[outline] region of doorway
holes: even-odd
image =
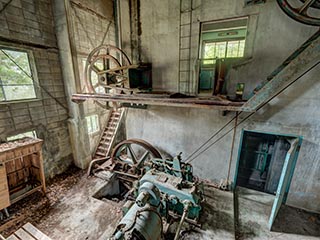
[[[303,137],[299,136],[270,133],[259,132],[243,130],[240,143],[238,159],[235,176],[235,193],[236,191],[236,186],[261,192],[269,196],[275,195],[268,224],[269,229],[271,229],[281,206],[281,205],[286,203],[286,201],[299,152]]]
[[[199,54],[200,61],[199,72],[198,93],[206,93],[213,95],[223,94],[225,91],[225,81],[228,69],[233,62],[235,62],[244,57],[245,42],[247,31],[247,24],[248,20],[245,16],[244,18],[221,20],[223,21],[207,22],[201,24],[201,34]]]
[[[238,172],[236,181],[238,186],[247,188],[267,193],[275,195],[285,159],[287,153],[290,147],[290,140],[287,136],[248,131],[244,131],[243,134],[242,143],[240,149]]]

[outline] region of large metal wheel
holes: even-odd
[[[101,45],[93,50],[89,55],[86,62],[85,73],[85,80],[87,88],[90,93],[99,93],[103,94],[108,93],[115,93],[123,91],[129,84],[128,83],[127,70],[131,63],[129,59],[125,53],[120,49],[114,46],[110,45]],[[99,106],[105,107],[107,103],[105,102],[97,102]]]
[[[161,155],[157,149],[152,146],[152,145],[145,141],[140,139],[130,139],[121,142],[114,148],[111,154],[111,158],[113,162],[113,163],[122,162],[131,166],[141,166],[142,165],[149,160],[155,158],[162,158]]]
[[[305,24],[317,26],[320,26],[320,0],[277,0],[278,3],[280,7],[287,15],[295,20]]]

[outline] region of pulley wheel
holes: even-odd
[[[120,49],[114,46],[110,45],[101,45],[93,50],[89,55],[86,62],[85,73],[85,82],[89,93],[99,93],[101,94],[122,92],[120,91],[130,84],[128,84],[127,70],[126,66],[130,66],[131,62],[125,53]],[[108,107],[106,102],[100,101],[96,101],[97,104],[103,107]]]
[[[118,161],[121,161],[128,164],[132,166],[134,165],[138,166],[142,162],[144,162],[154,158],[162,158],[162,157],[158,150],[152,146],[152,145],[145,141],[140,139],[130,139],[121,142],[114,148],[111,154],[111,158],[114,163]]]
[[[287,15],[295,20],[305,24],[317,26],[320,26],[320,0],[277,0],[278,3],[280,7]]]

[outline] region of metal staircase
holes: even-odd
[[[123,108],[120,108],[115,110],[111,110],[110,114],[105,127],[102,132],[100,136],[99,144],[98,144],[92,159],[94,160],[102,158],[108,156],[112,148],[120,123],[125,111]]]

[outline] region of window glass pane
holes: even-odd
[[[206,43],[205,46],[204,50],[204,54],[203,58],[206,59],[211,58],[215,58],[215,43]]]
[[[221,58],[225,58],[226,56],[226,42],[217,42],[216,45],[216,57]]]
[[[30,78],[31,74],[28,58],[27,53],[23,52],[17,52],[13,51],[5,50],[0,51],[1,66],[0,73],[0,74],[2,82],[4,85],[12,83],[17,84],[32,84],[32,78]]]
[[[92,127],[94,132],[98,130],[98,116],[96,115],[94,115],[92,119]]]
[[[240,42],[239,40],[239,48],[238,57],[243,57],[244,55],[245,44],[245,40],[241,40]]]
[[[27,52],[19,50],[10,50],[0,47],[0,101],[6,101],[26,99],[36,98],[36,95],[34,87],[34,82],[32,78],[32,74],[29,60]]]
[[[97,93],[102,93],[102,94],[106,93],[106,91],[104,87],[100,86],[96,87],[95,89]]]
[[[37,136],[35,131],[30,131],[23,133],[12,136],[7,138],[7,141],[11,141],[19,139],[26,137],[29,137],[36,138]]]
[[[86,119],[87,123],[88,133],[93,133],[98,131],[99,130],[99,126],[98,115],[90,115],[92,116],[87,116]]]
[[[11,85],[9,86],[3,86],[3,90],[5,91],[5,96],[6,100],[13,100],[26,99],[35,98],[36,96],[35,92],[34,87],[33,85],[15,85],[11,86]]]
[[[5,100],[3,91],[1,85],[0,87],[0,101],[3,100]]]
[[[239,41],[229,41],[227,45],[227,58],[234,58],[238,57],[239,47]]]

